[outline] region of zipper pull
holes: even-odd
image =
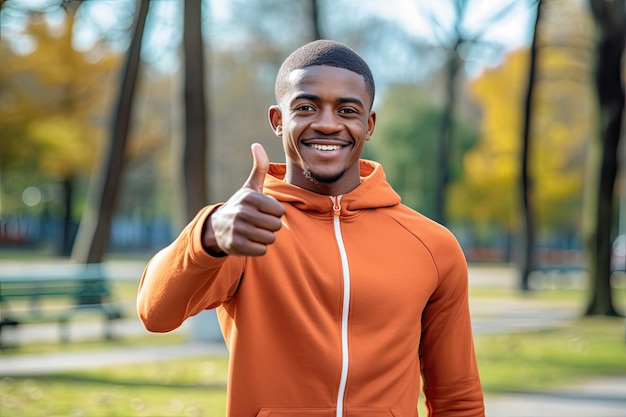
[[[332,196],[330,197],[332,202],[333,202],[333,212],[335,216],[340,216],[341,208],[341,201],[342,195],[338,195],[340,196]]]

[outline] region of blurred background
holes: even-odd
[[[404,203],[450,228],[460,241],[472,271],[482,271],[480,283],[504,285],[526,294],[555,285],[560,288],[576,282],[575,316],[623,317],[626,259],[626,183],[621,166],[626,157],[623,147],[625,2],[602,0],[339,0],[84,0],[0,0],[0,261],[20,265],[36,260],[91,264],[130,259],[143,266],[153,253],[168,244],[203,205],[228,198],[245,181],[251,166],[250,143],[261,142],[274,162],[283,162],[282,145],[269,128],[266,109],[273,104],[274,77],[283,59],[294,49],[313,39],[333,38],[355,49],[370,65],[378,87],[374,108],[378,115],[374,137],[366,145],[364,157],[380,161]],[[130,312],[141,268],[121,273],[129,287],[123,288]],[[616,338],[623,340],[623,323]]]
[[[0,409],[0,416],[223,416],[226,393],[227,356],[215,317],[200,314],[172,334],[147,334],[135,314],[137,284],[146,263],[155,252],[168,244],[203,205],[227,199],[247,178],[251,165],[250,143],[261,142],[274,162],[284,162],[282,145],[269,128],[266,109],[274,103],[274,77],[285,56],[300,45],[318,38],[338,39],[354,49],[370,63],[377,84],[375,133],[363,157],[380,161],[403,202],[453,230],[469,262],[470,302],[478,362],[489,416],[623,416],[626,381],[624,310],[626,303],[626,182],[622,171],[624,103],[626,2],[610,0],[89,0],[0,0],[0,285]],[[104,263],[114,298],[103,300],[121,308],[112,339],[103,338],[101,317],[80,317],[72,323],[71,344],[59,341],[56,316],[81,302],[71,290],[41,299],[37,285],[47,279],[83,281],[67,267]],[[22,293],[8,301],[6,285],[23,285]]]

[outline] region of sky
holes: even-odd
[[[322,5],[330,4],[349,10],[368,10],[374,15],[391,20],[419,39],[435,44],[445,41],[445,34],[450,32],[454,14],[450,1],[436,0],[337,0],[333,3],[327,2]],[[468,0],[468,6],[464,27],[469,34],[484,32],[483,41],[496,43],[502,46],[503,50],[511,50],[530,43],[532,21],[534,17],[534,9],[532,0]],[[159,69],[167,72],[176,70],[179,65],[176,44],[180,42],[181,0],[158,0],[151,3],[152,16],[146,29],[144,42],[145,56]],[[80,11],[87,18],[75,29],[81,33],[76,38],[76,49],[87,50],[91,48],[102,32],[109,32],[118,24],[120,3],[128,3],[133,0],[86,0]],[[220,30],[237,30],[237,24],[233,22],[232,0],[209,0],[210,13],[214,21],[224,23]],[[8,0],[8,4],[17,4],[21,7],[27,7],[44,10],[52,4],[58,4],[58,0]],[[33,46],[24,37],[14,36],[13,40],[17,48],[27,53]],[[486,25],[486,20],[503,7],[509,7],[508,12],[504,18],[492,24]],[[495,64],[485,60],[468,64],[468,71],[476,73],[486,65]],[[8,22],[11,30],[3,29],[3,34],[10,36],[19,30],[19,21]],[[53,23],[63,18],[63,12],[56,7],[56,12],[48,15],[48,19]],[[435,17],[441,26],[434,25],[428,21],[428,14]],[[119,48],[125,48],[125,44],[121,43]]]
[[[486,40],[500,42],[512,49],[528,43],[530,39],[529,24],[530,20],[534,18],[534,9],[529,6],[532,1],[518,0],[469,0],[466,18],[466,27],[470,30],[481,30],[487,19],[502,8],[510,5],[511,9],[505,18],[496,24],[490,25],[485,33]],[[450,1],[436,0],[387,0],[368,2],[375,13],[389,18],[412,30],[416,35],[433,41],[437,40],[425,16],[430,12],[446,25],[451,25],[454,18],[454,14]]]

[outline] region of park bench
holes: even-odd
[[[565,274],[572,273],[578,273],[586,271],[586,266],[579,264],[571,264],[561,263],[559,264],[545,264],[537,265],[532,268],[533,271],[545,273]]]
[[[574,263],[542,263],[531,268],[531,281],[533,286],[541,287],[560,288],[567,287],[580,284],[582,278],[586,272],[586,268],[585,265]]]
[[[113,321],[122,318],[122,309],[112,301],[110,282],[98,264],[89,264],[72,268],[65,267],[34,271],[21,271],[12,274],[0,273],[0,346],[2,346],[2,335],[3,329],[31,323],[58,323],[60,327],[60,337],[62,342],[66,343],[70,340],[69,327],[70,320],[80,314],[94,312],[102,316],[104,320],[104,338],[113,339],[112,325]]]

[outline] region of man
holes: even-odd
[[[344,416],[348,417],[415,416],[422,375],[427,407],[432,417],[483,417],[483,399],[474,353],[467,296],[467,266],[459,245],[446,229],[399,203],[400,199],[387,182],[381,165],[360,159],[363,148],[375,129],[376,114],[372,110],[375,83],[367,65],[356,53],[341,43],[326,40],[309,43],[288,56],[279,71],[275,88],[277,104],[269,108],[269,120],[274,133],[283,140],[286,164],[270,164],[261,144],[252,145],[253,167],[247,182],[226,202],[203,209],[172,244],[155,255],[146,268],[138,294],[138,313],[148,331],[168,332],[204,309],[216,308],[230,355],[227,407],[229,417]]]

